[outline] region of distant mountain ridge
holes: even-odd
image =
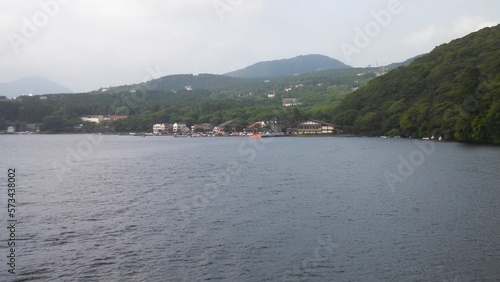
[[[254,64],[253,66],[268,63],[276,68],[276,64],[286,64],[295,63],[300,65],[300,60],[307,60],[315,66],[307,69],[303,68],[304,73],[293,72],[293,74],[287,75],[282,74],[273,76],[263,76],[251,77],[253,75],[244,75],[249,77],[243,77],[205,73],[201,73],[197,75],[191,74],[177,74],[165,76],[145,82],[136,84],[116,86],[98,90],[95,92],[117,93],[125,91],[136,90],[173,91],[189,89],[193,89],[237,91],[254,87],[259,84],[265,84],[269,78],[272,82],[267,86],[279,84],[281,88],[287,86],[301,80],[301,82],[314,80],[315,81],[321,80],[323,82],[332,80],[339,84],[342,80],[348,77],[355,77],[359,73],[369,73],[376,72],[383,73],[398,67],[410,64],[413,60],[419,56],[404,61],[381,67],[355,68],[349,66],[341,65],[345,67],[331,69],[331,68],[322,69],[318,66],[325,66],[325,62],[337,61],[326,56],[318,55],[305,55],[290,59],[278,60]],[[315,60],[324,62],[314,63]],[[283,83],[288,85],[281,85]]]
[[[46,94],[73,93],[70,89],[63,86],[55,82],[49,80],[45,78],[37,76],[31,76],[10,82],[4,83],[0,83],[0,96],[5,96],[9,98],[17,97],[17,96],[25,94],[33,94],[37,95]]]
[[[352,67],[327,56],[314,54],[316,55],[303,55],[288,59],[259,62],[242,69],[234,71],[224,74],[224,75],[233,77],[244,78],[261,78],[283,76],[288,76],[298,74],[302,74],[322,70],[343,69]]]
[[[410,65],[414,60],[419,58],[427,54],[421,54],[408,59],[402,62],[397,62],[390,64],[386,66],[385,67],[385,68],[390,69],[398,68],[398,67]]]

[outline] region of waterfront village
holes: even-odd
[[[131,132],[129,135],[155,136],[170,136],[203,137],[228,136],[285,136],[298,134],[319,135],[341,133],[337,125],[317,120],[309,120],[302,123],[298,124],[296,128],[287,128],[284,130],[282,123],[276,118],[264,121],[258,121],[248,126],[241,128],[232,119],[221,124],[215,125],[210,123],[194,124],[190,126],[184,123],[158,123],[153,125],[151,132],[140,134]],[[89,116],[81,118],[82,120],[100,123],[99,119],[105,119],[101,116]]]
[[[282,122],[279,119],[275,118],[270,120],[258,121],[246,127],[242,127],[230,120],[221,124],[215,125],[207,123],[188,125],[185,123],[158,123],[153,125],[150,132],[144,133],[137,133],[133,132],[125,133],[125,135],[150,136],[199,137],[232,136],[279,136],[302,135],[330,135],[342,133],[338,126],[324,121],[310,119],[299,124],[294,128],[283,128]],[[127,118],[127,116],[97,115],[81,116],[82,122],[86,124],[94,124],[99,125],[106,122]],[[6,132],[1,133],[14,134],[31,134],[40,132],[38,124],[27,124],[17,129],[13,126],[9,126]],[[73,126],[73,132],[80,132],[84,124]],[[105,131],[103,133],[112,133],[112,131]]]
[[[331,135],[340,130],[333,124],[317,120],[310,120],[300,124],[295,128],[287,128],[283,131],[281,123],[276,119],[272,120],[264,121],[258,121],[244,128],[240,131],[237,130],[237,124],[231,120],[215,126],[209,123],[195,124],[189,127],[183,123],[175,123],[171,125],[167,123],[161,123],[153,125],[153,130],[152,135],[184,135],[198,137],[227,136],[285,136],[297,134],[322,135],[327,134]]]

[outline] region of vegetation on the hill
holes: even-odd
[[[242,69],[225,74],[228,76],[244,78],[262,78],[271,77],[288,76],[297,74],[301,74],[313,72],[320,70],[343,69],[351,68],[351,67],[335,59],[321,55],[307,55],[303,56],[300,56],[288,59],[284,59],[264,62],[260,62]]]
[[[334,112],[334,120],[346,130],[359,135],[395,135],[419,137],[441,136],[446,139],[468,142],[500,143],[500,25],[477,32],[465,37],[437,47],[430,53],[417,59],[408,66],[398,68],[383,76],[371,81],[364,87],[348,96]]]
[[[141,132],[151,131],[153,124],[181,122],[190,125],[207,122],[216,125],[233,119],[240,129],[259,120],[279,119],[283,129],[294,126],[310,118],[331,122],[341,126],[343,132],[359,135],[377,136],[440,137],[449,140],[500,144],[500,25],[473,33],[465,37],[437,47],[430,53],[417,58],[409,65],[396,68],[384,75],[386,68],[346,69],[318,71],[305,74],[280,77],[248,79],[208,74],[167,76],[144,83],[102,89],[90,93],[49,95],[42,99],[38,96],[25,96],[12,100],[0,98],[0,130],[4,130],[9,124],[21,129],[28,123],[38,123],[45,132],[74,131],[76,125],[84,124],[79,130],[85,132]],[[130,118],[98,124],[82,123],[80,117],[84,115],[126,115]],[[282,105],[282,98],[297,98],[299,105],[287,108]]]
[[[129,115],[128,119],[99,124],[84,123],[83,131],[87,132],[104,131],[126,132],[135,131],[145,132],[151,130],[153,124],[182,122],[189,125],[208,122],[215,125],[231,120],[235,121],[240,129],[257,121],[278,118],[282,122],[283,128],[296,126],[296,124],[309,118],[329,120],[333,109],[345,96],[351,92],[351,88],[361,86],[374,76],[377,69],[348,69],[324,71],[296,76],[275,78],[271,80],[234,78],[217,75],[176,75],[164,77],[144,83],[98,90],[91,93],[44,95],[47,99],[40,99],[40,96],[23,96],[13,100],[0,100],[0,117],[22,129],[22,125],[28,123],[42,123],[41,131],[52,132],[73,131],[73,126],[82,124],[80,117],[86,115]],[[291,108],[282,106],[282,98],[297,98],[301,105]],[[266,94],[274,92],[276,97],[270,99]],[[186,90],[184,86],[191,86],[192,90]]]

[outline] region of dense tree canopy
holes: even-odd
[[[418,137],[441,136],[448,139],[472,142],[500,143],[499,105],[500,101],[500,25],[482,30],[438,47],[430,53],[417,59],[408,66],[398,68],[383,76],[370,81],[365,87],[349,95],[334,111],[334,120],[357,135],[398,135]]]

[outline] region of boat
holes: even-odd
[[[255,135],[250,135],[249,134],[250,138],[254,139],[258,139],[262,138],[262,136],[258,134],[253,134]]]

